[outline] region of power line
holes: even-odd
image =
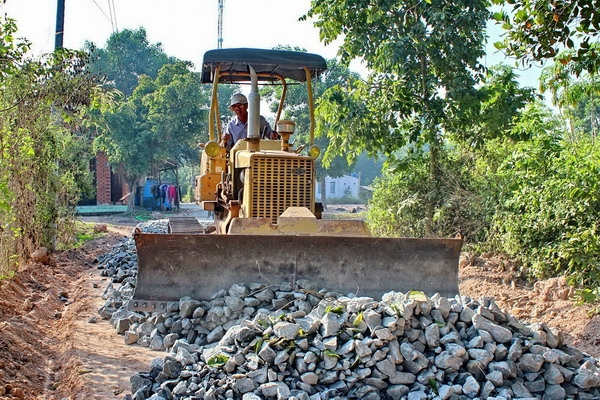
[[[113,28],[113,33],[116,31],[118,31],[118,27],[116,15],[116,9],[114,4],[114,0],[108,0],[110,13],[111,17],[111,24]]]
[[[113,32],[115,31],[115,27],[112,18],[112,14],[111,12],[111,16],[107,15],[105,11],[103,9],[96,1],[97,0],[91,0],[106,18],[111,24],[111,25]]]

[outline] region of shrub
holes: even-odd
[[[598,180],[600,173],[600,150],[590,138],[584,138],[573,144],[547,136],[542,136],[515,146],[510,154],[500,166],[496,177],[503,181],[505,189],[498,201],[499,208],[493,222],[493,234],[490,238],[499,250],[522,260],[530,276],[539,278],[566,274],[572,283],[584,285],[600,285],[600,261],[598,257],[600,239],[598,229],[600,218],[600,184]]]

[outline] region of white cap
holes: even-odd
[[[236,93],[231,96],[230,105],[230,107],[236,104],[246,104],[249,102],[248,101],[245,95],[241,93]]]

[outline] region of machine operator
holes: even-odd
[[[235,113],[227,125],[225,130],[222,135],[220,145],[227,148],[228,150],[232,148],[235,143],[241,139],[247,138],[248,108],[248,101],[245,95],[241,93],[236,93],[231,96],[229,109]],[[261,114],[260,119],[260,133],[261,139],[277,139],[278,135],[277,132],[273,131],[266,119]]]

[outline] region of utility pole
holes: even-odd
[[[64,20],[65,4],[65,0],[57,0],[56,28],[55,35],[55,50],[59,49],[63,47]]]
[[[218,0],[218,43],[217,48],[220,49],[222,48],[223,39],[222,34],[223,26],[222,28],[223,22],[223,16],[224,0]]]

